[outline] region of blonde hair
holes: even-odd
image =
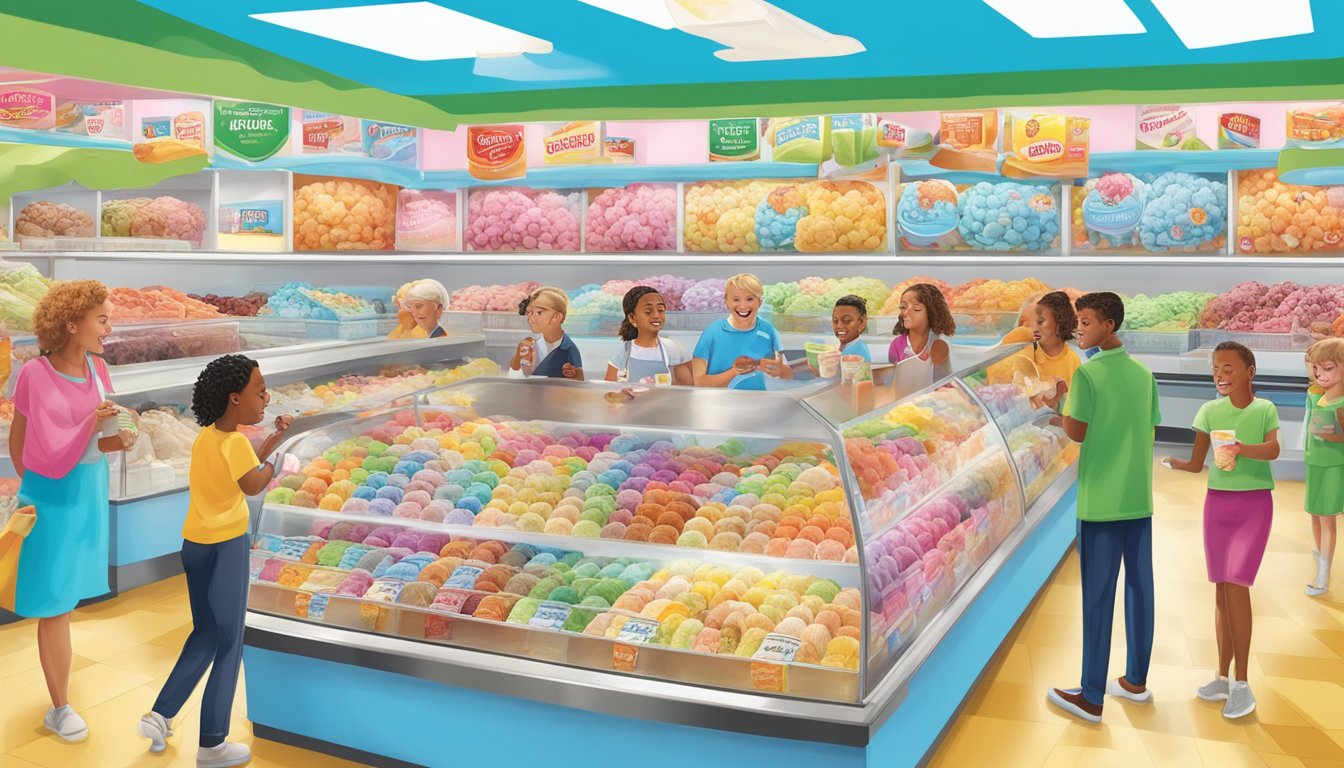
[[[569,305],[568,296],[563,290],[550,286],[544,286],[533,291],[525,301],[526,306],[536,305],[558,313],[567,318]]]
[[[442,308],[447,309],[449,302],[449,295],[447,290],[439,281],[432,279],[421,279],[404,284],[397,294],[397,298],[402,300],[413,299],[438,303]]]
[[[1316,380],[1313,366],[1317,363],[1330,361],[1344,367],[1344,338],[1332,337],[1319,340],[1311,345],[1306,354],[1306,364],[1308,378],[1312,386],[1319,386]]]
[[[737,289],[750,293],[759,299],[763,298],[764,288],[762,283],[754,274],[746,273],[741,273],[728,278],[725,284],[724,293],[725,300],[730,290]]]

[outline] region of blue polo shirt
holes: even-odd
[[[740,330],[733,328],[727,318],[721,318],[704,330],[696,345],[693,356],[707,361],[707,374],[715,375],[730,370],[738,357],[746,356],[755,359],[767,359],[776,357],[782,350],[782,341],[777,331],[769,322],[758,317],[752,329]],[[736,376],[728,385],[729,389],[765,390],[765,375],[758,370],[749,374]]]

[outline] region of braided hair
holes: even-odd
[[[635,340],[638,336],[638,330],[630,320],[630,316],[634,314],[640,300],[646,295],[659,293],[654,287],[639,285],[628,290],[624,296],[622,302],[623,318],[618,331],[619,338],[626,341]]]
[[[223,417],[227,409],[230,395],[242,392],[248,384],[253,370],[259,368],[257,361],[242,355],[231,354],[217,358],[206,365],[198,377],[193,389],[192,400],[192,410],[195,415],[197,423],[203,427],[210,426]]]

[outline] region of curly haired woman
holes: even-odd
[[[956,325],[946,300],[938,287],[928,283],[917,283],[910,286],[900,297],[899,319],[893,330],[894,338],[888,349],[888,359],[892,364],[910,360],[909,366],[929,366],[946,362],[950,350],[945,338],[955,335]]]
[[[52,705],[43,719],[46,728],[67,742],[80,742],[88,736],[87,723],[69,706],[68,689],[72,658],[70,616],[79,601],[107,593],[109,541],[107,453],[122,451],[134,444],[137,432],[131,419],[118,420],[119,409],[106,398],[112,388],[107,368],[101,357],[104,339],[111,331],[107,288],[92,280],[57,283],[38,303],[33,320],[41,355],[23,365],[16,378],[13,397],[15,414],[8,444],[14,467],[20,478],[19,504],[37,507],[37,522],[24,544],[18,568],[14,610],[17,614],[38,619],[38,641],[40,658]],[[124,426],[108,435],[108,429],[121,420]]]
[[[189,473],[189,508],[183,531],[182,556],[194,626],[151,711],[142,717],[138,731],[151,741],[151,752],[162,752],[172,731],[171,722],[208,668],[211,672],[203,694],[197,767],[216,768],[242,765],[250,761],[250,750],[245,744],[225,742],[241,660],[243,625],[249,577],[248,496],[262,492],[278,471],[282,456],[265,465],[258,458],[274,453],[291,423],[290,416],[278,417],[274,433],[267,437],[257,452],[237,427],[261,423],[270,396],[257,362],[242,355],[227,355],[210,362],[199,376],[193,391],[192,410],[203,429],[193,445]]]

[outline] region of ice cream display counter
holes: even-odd
[[[1012,620],[987,615],[986,591],[1012,582],[1011,595],[1030,600],[1069,542],[1076,449],[1052,423],[1053,411],[1033,408],[1029,380],[993,374],[1006,351],[963,353],[920,382],[887,368],[868,391],[825,383],[765,394],[667,387],[636,391],[551,380],[475,379],[423,394],[414,401],[307,430],[283,447],[303,464],[267,494],[255,532],[245,657],[250,713],[257,733],[379,763],[441,764],[447,753],[428,723],[450,703],[469,731],[503,732],[490,718],[530,718],[542,740],[558,737],[570,717],[644,738],[690,737],[696,749],[710,746],[791,765],[823,755],[849,765],[887,749],[918,750],[935,736],[906,730],[949,699],[915,682],[920,669],[965,641],[992,655]],[[333,693],[354,684],[366,700],[356,711]]]

